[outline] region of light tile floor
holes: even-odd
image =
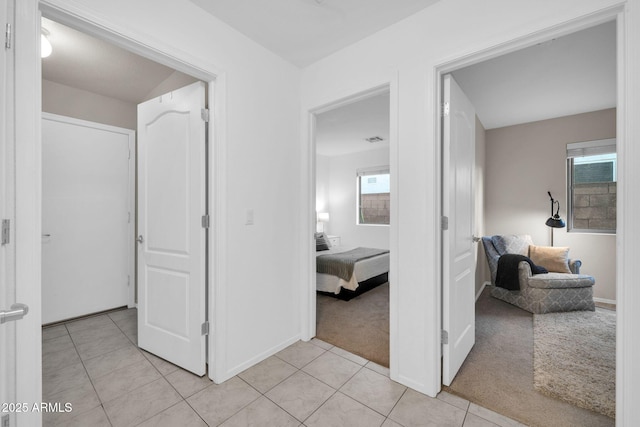
[[[44,413],[44,426],[207,426],[241,427],[246,426],[308,426],[390,427],[437,426],[467,427],[522,426],[517,422],[445,392],[433,399],[390,380],[388,369],[322,341],[298,342],[222,384],[216,385],[206,377],[200,378],[138,348],[137,343],[137,314],[135,308],[43,328],[43,397],[46,402],[72,403],[73,411],[68,413]]]

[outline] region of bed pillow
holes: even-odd
[[[569,259],[568,258],[569,247],[551,247],[530,245],[529,250],[529,256],[534,263],[545,268],[550,272],[567,273],[571,274],[568,263]]]
[[[315,233],[316,249],[316,251],[320,251],[329,250],[330,246],[331,246],[330,242],[328,238],[324,232],[320,233]]]

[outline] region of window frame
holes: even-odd
[[[605,139],[573,143],[567,144],[567,153],[566,157],[567,167],[567,232],[574,233],[581,233],[585,234],[589,233],[598,234],[616,234],[616,229],[606,229],[576,228],[574,225],[574,208],[573,204],[574,196],[574,158],[587,157],[606,154],[616,154],[616,162],[614,166],[614,175],[615,181],[606,181],[609,182],[617,182],[617,161],[616,138]]]
[[[361,226],[390,226],[390,219],[388,223],[365,223],[361,222],[361,206],[360,206],[362,194],[361,193],[361,178],[365,176],[382,175],[389,175],[390,180],[390,169],[388,165],[380,166],[358,169],[356,172],[356,201],[355,205],[356,215],[356,225]],[[389,195],[391,192],[389,188],[389,190]],[[378,194],[384,194],[383,192]]]

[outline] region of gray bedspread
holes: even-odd
[[[359,247],[349,251],[332,254],[320,255],[316,257],[316,272],[337,276],[346,281],[350,280],[353,274],[355,263],[360,260],[371,258],[389,252],[389,250]]]

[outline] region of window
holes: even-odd
[[[390,176],[388,167],[378,167],[375,168],[359,170],[357,173],[357,224],[366,225],[388,225],[390,222]]]
[[[568,230],[576,232],[592,232],[615,233],[616,227],[617,175],[617,164],[616,143],[615,139],[601,140],[567,144],[568,181]]]

